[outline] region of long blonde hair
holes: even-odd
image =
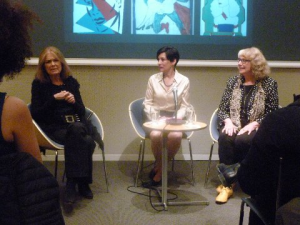
[[[238,54],[238,58],[243,57],[248,60],[250,60],[252,72],[253,73],[256,80],[261,80],[268,76],[270,73],[270,68],[264,56],[261,51],[258,48],[254,47],[250,47],[252,48],[248,48],[240,50]]]
[[[70,68],[67,63],[64,56],[58,48],[52,46],[46,47],[41,53],[39,57],[39,61],[37,71],[34,77],[44,83],[51,82],[50,78],[45,68],[45,63],[46,55],[50,53],[51,53],[60,61],[62,68],[62,70],[60,74],[61,79],[63,80],[67,79],[68,76],[71,75],[71,71]]]

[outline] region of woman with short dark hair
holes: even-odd
[[[172,47],[162,47],[157,52],[157,59],[160,72],[151,76],[148,82],[144,103],[144,112],[148,120],[151,120],[151,113],[159,110],[160,116],[159,120],[167,120],[175,117],[174,112],[177,112],[176,118],[183,119],[186,113],[186,109],[189,105],[189,92],[190,86],[189,79],[185,76],[181,74],[175,69],[180,57],[178,50]],[[157,185],[161,182],[162,176],[162,132],[154,130],[150,132],[151,146],[155,159],[155,168],[149,173],[150,182],[143,185],[148,187]],[[182,132],[169,132],[167,135],[167,140],[168,158],[172,159],[180,148],[182,137]],[[175,109],[173,90],[176,87],[178,99],[178,110]]]

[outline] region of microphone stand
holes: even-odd
[[[174,87],[173,90],[174,97],[175,107],[175,113],[174,117],[176,118],[165,121],[168,123],[166,124],[176,125],[180,125],[185,123],[185,121],[183,120],[177,120],[178,103],[177,94],[177,87]]]
[[[175,124],[177,121],[177,108],[178,108],[176,103],[175,106]]]

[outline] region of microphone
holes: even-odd
[[[178,93],[177,92],[178,90],[176,86],[174,86],[172,90],[174,98],[175,108],[175,122],[177,119],[177,110],[178,106],[177,108],[178,104]]]
[[[185,123],[185,121],[183,120],[177,120],[178,103],[178,90],[176,86],[174,86],[172,90],[174,98],[175,108],[175,119],[170,119],[166,121],[167,124],[176,125],[180,125]]]

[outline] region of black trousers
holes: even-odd
[[[256,133],[256,130],[252,131],[248,136],[247,132],[241,135],[234,134],[230,136],[224,133],[222,133],[223,125],[220,129],[220,134],[218,142],[219,148],[219,157],[220,163],[223,163],[227,165],[230,165],[235,163],[240,162],[244,159],[248,152],[250,148],[251,144],[251,142]]]
[[[76,122],[65,126],[57,126],[56,130],[52,130],[51,135],[55,140],[64,145],[65,153],[65,169],[67,178],[77,178],[88,183],[92,183],[92,155],[94,151],[95,146],[95,142],[89,134],[88,130],[85,124],[80,122]]]

